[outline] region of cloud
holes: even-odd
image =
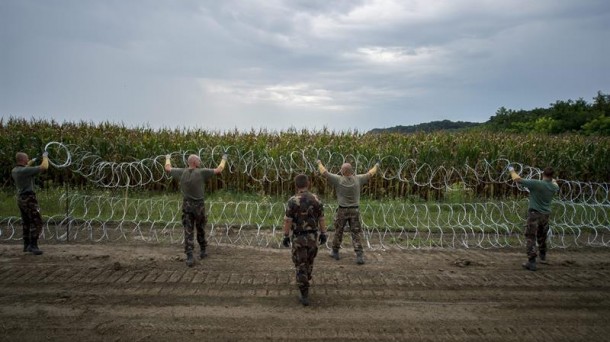
[[[593,97],[598,90],[609,92],[610,69],[606,68],[610,27],[610,6],[603,0],[560,2],[550,0],[530,1],[443,0],[267,1],[123,1],[80,1],[8,0],[0,2],[0,47],[0,115],[45,116],[56,118],[149,123],[152,127],[201,125],[222,129],[261,127],[326,126],[332,129],[370,128],[415,124],[438,119],[485,121],[501,106],[518,109],[545,106],[557,100]]]
[[[254,84],[225,82],[221,80],[215,80],[201,79],[200,83],[204,92],[210,97],[221,96],[224,100],[245,105],[258,104],[264,104],[287,108],[301,107],[305,107],[316,110],[329,110],[334,111],[341,110],[345,110],[349,107],[338,102],[335,93],[331,90],[320,88],[315,85],[306,83],[282,84],[270,84],[262,85]]]

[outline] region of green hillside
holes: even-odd
[[[500,107],[490,119],[484,123],[464,122],[460,121],[456,122],[448,120],[436,121],[409,126],[397,126],[389,128],[372,129],[369,133],[405,133],[464,130],[476,127],[496,132],[521,133],[542,133],[551,134],[572,133],[590,135],[610,136],[610,96],[599,91],[590,103],[581,98],[577,100],[558,100],[547,108],[536,108],[528,110],[521,109],[517,110]]]

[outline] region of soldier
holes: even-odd
[[[288,248],[292,241],[292,257],[296,270],[296,281],[300,290],[300,302],[305,306],[309,306],[309,299],[308,295],[309,283],[312,277],[313,265],[318,249],[318,231],[320,244],[325,244],[327,240],[326,227],[322,203],[315,194],[309,192],[309,179],[305,174],[300,174],[295,177],[295,184],[297,189],[297,193],[289,199],[287,203],[283,229],[284,233],[283,245]],[[289,236],[292,230],[292,237]]]
[[[536,271],[536,259],[537,255],[536,250],[536,242],[538,245],[539,254],[541,263],[546,263],[546,253],[547,251],[546,240],[549,228],[549,221],[551,210],[551,205],[553,197],[559,189],[557,182],[553,178],[554,170],[550,167],[545,168],[542,176],[542,180],[527,179],[523,179],[515,172],[513,167],[509,166],[509,171],[512,179],[530,190],[529,199],[528,214],[525,233],[526,241],[526,250],[528,261],[521,265],[527,270]]]
[[[356,254],[356,260],[357,264],[364,264],[363,249],[361,242],[361,226],[359,208],[361,186],[367,183],[372,176],[378,171],[379,163],[376,163],[374,167],[364,174],[354,175],[352,164],[346,163],[343,164],[340,171],[342,175],[330,174],[319,159],[317,162],[320,173],[327,178],[330,183],[334,186],[339,206],[336,212],[334,223],[335,234],[333,239],[331,256],[336,260],[340,260],[339,251],[342,241],[344,228],[347,223],[350,227],[353,247]]]
[[[42,219],[40,209],[34,189],[34,176],[47,170],[49,165],[48,158],[48,153],[44,151],[42,163],[38,166],[32,166],[36,159],[30,161],[28,155],[19,151],[16,155],[16,164],[11,173],[16,185],[18,193],[17,203],[20,210],[23,223],[23,232],[24,252],[30,252],[36,255],[40,255],[44,253],[38,248],[38,241],[42,228]]]
[[[192,153],[188,158],[188,168],[171,168],[170,155],[166,155],[165,167],[165,171],[175,179],[179,179],[181,192],[183,196],[182,213],[182,219],[185,235],[184,245],[187,258],[186,263],[188,267],[192,267],[194,263],[193,257],[194,241],[194,228],[196,229],[197,241],[200,246],[200,259],[207,257],[206,249],[207,243],[204,230],[207,223],[204,200],[204,185],[206,180],[212,176],[222,173],[225,167],[227,159],[227,155],[223,154],[222,161],[216,169],[200,168],[201,162],[200,157]]]

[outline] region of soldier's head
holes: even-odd
[[[294,179],[296,188],[299,189],[307,189],[309,186],[309,180],[307,175],[303,174],[298,174]]]
[[[554,174],[554,169],[551,167],[546,167],[543,171],[543,178],[550,179],[552,179]]]
[[[353,175],[353,168],[351,164],[349,163],[344,163],[343,165],[342,163],[341,169],[340,171],[342,175],[346,176],[350,176]]]
[[[16,163],[19,165],[27,165],[29,158],[27,154],[23,152],[17,152],[16,155]]]
[[[191,168],[198,168],[201,164],[201,162],[200,157],[194,154],[190,154],[188,158],[188,166]]]

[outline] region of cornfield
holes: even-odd
[[[481,130],[452,133],[443,132],[431,133],[373,135],[356,131],[338,132],[326,130],[314,131],[289,129],[281,132],[263,130],[214,132],[197,129],[169,129],[155,130],[148,127],[132,128],[108,123],[96,124],[84,122],[76,123],[12,118],[0,121],[0,166],[3,188],[13,187],[10,173],[16,152],[23,151],[36,158],[47,148],[52,161],[59,163],[66,161],[66,145],[72,150],[72,159],[80,158],[78,168],[51,167],[47,173],[40,178],[44,187],[66,186],[84,188],[92,185],[92,173],[99,181],[93,185],[137,187],[147,191],[176,190],[176,184],[163,176],[162,158],[170,152],[174,166],[184,166],[184,157],[190,153],[200,154],[205,167],[215,167],[223,153],[229,154],[229,169],[206,185],[209,191],[221,190],[284,197],[294,192],[292,179],[297,172],[310,173],[314,189],[322,195],[331,191],[322,178],[316,175],[315,160],[320,158],[331,172],[337,172],[343,161],[353,162],[359,174],[365,172],[377,162],[381,163],[383,177],[375,177],[363,191],[365,196],[376,199],[412,198],[418,200],[436,200],[446,196],[448,189],[461,189],[472,198],[502,198],[520,193],[511,185],[482,180],[480,174],[502,174],[509,161],[528,167],[541,168],[553,165],[559,179],[598,183],[610,183],[610,138],[575,135],[527,135],[496,133]],[[116,171],[99,165],[126,165],[149,162],[146,176],[140,173],[124,184],[113,183]],[[95,172],[84,172],[91,163],[98,163]]]

